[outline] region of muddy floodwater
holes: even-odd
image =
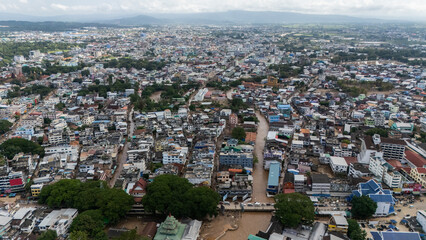
[[[206,228],[201,234],[202,239],[215,239],[222,235],[221,240],[240,240],[247,239],[249,234],[257,234],[259,230],[264,231],[266,230],[269,224],[272,214],[271,212],[229,212],[232,218],[225,216],[219,216],[209,224],[209,228]],[[259,202],[264,203],[269,202],[273,202],[273,198],[268,198],[266,195],[266,188],[268,176],[268,171],[263,170],[263,151],[267,134],[269,129],[266,119],[257,111],[256,115],[259,120],[255,149],[255,153],[258,159],[258,162],[255,166],[253,174],[253,187],[252,202]],[[234,222],[237,227],[237,230],[226,230],[229,229],[235,229]],[[223,234],[224,230],[227,233]]]

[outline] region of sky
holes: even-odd
[[[426,21],[426,0],[0,0],[0,12],[9,13],[17,13],[27,15],[44,16],[67,15],[99,15],[104,17],[110,15],[129,15],[163,13],[181,13],[210,12],[234,10],[261,11],[283,11],[303,13],[324,14],[334,14],[363,17],[370,17],[386,19],[403,20],[417,20]]]

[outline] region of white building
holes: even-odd
[[[357,157],[357,161],[362,164],[369,164],[371,156],[372,157],[383,157],[383,153],[381,151],[379,146],[380,142],[380,135],[375,134],[377,135],[372,136],[374,137],[368,136],[363,139],[361,139],[361,150]]]
[[[48,214],[39,225],[39,229],[43,232],[49,230],[55,230],[58,236],[65,234],[68,230],[73,220],[77,215],[78,213],[77,209],[67,208],[68,209],[54,210]]]
[[[339,157],[331,156],[330,159],[330,163],[329,163],[331,168],[334,173],[347,173],[348,169],[348,165],[346,161],[343,157]]]
[[[426,211],[422,210],[418,210],[417,213],[416,217],[417,221],[422,227],[423,232],[426,232]]]

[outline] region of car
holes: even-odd
[[[266,203],[266,206],[271,206],[271,203]]]
[[[361,223],[362,228],[365,228],[366,227],[364,223]]]
[[[408,214],[403,218],[408,219],[411,217],[410,214]]]
[[[248,203],[247,206],[253,206],[253,203]]]
[[[398,212],[401,212],[401,209],[397,209]]]
[[[16,193],[11,193],[10,195],[9,193],[9,198],[11,198],[16,197]]]

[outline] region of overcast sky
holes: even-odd
[[[107,15],[111,14],[118,15],[132,14],[173,13],[212,12],[217,11],[238,10],[261,11],[287,11],[303,13],[328,14],[339,14],[344,15],[393,19],[419,20],[426,21],[426,0],[0,0],[0,12],[17,13],[42,16],[86,14]]]

